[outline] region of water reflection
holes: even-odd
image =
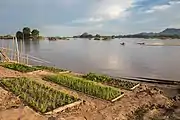
[[[40,43],[39,40],[17,40],[18,45],[19,49],[20,52],[24,52],[28,54],[32,51],[33,48],[33,51],[38,51],[39,49],[40,44],[38,43]],[[10,42],[12,42],[11,40]]]
[[[24,43],[25,53],[29,54],[29,53],[31,50],[31,41],[29,40],[24,40]]]
[[[32,40],[32,49],[34,49],[36,51],[40,50],[39,49],[39,40]]]
[[[73,71],[86,73],[91,71],[93,72],[104,73],[116,76],[133,76],[152,77],[159,78],[172,79],[179,80],[180,76],[179,72],[180,70],[180,51],[180,46],[142,46],[137,44],[137,42],[143,42],[151,44],[158,43],[168,44],[172,44],[180,43],[180,40],[161,40],[129,39],[115,39],[111,41],[99,41],[80,39],[73,40],[63,41],[62,40],[49,42],[48,40],[44,40],[40,41],[36,40],[28,40],[24,41],[24,46],[25,52],[32,55],[49,61],[54,65],[58,67],[63,68],[69,69]],[[119,44],[122,42],[126,43],[126,47]],[[21,44],[20,42],[17,43]]]

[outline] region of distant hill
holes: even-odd
[[[155,33],[152,32],[148,33],[144,32],[132,35],[126,35],[129,37],[130,36],[131,37],[135,37],[139,38],[140,37],[144,38],[155,37],[159,37],[157,36],[161,37],[165,36],[163,37],[168,36],[180,36],[180,29],[172,28],[168,28],[162,31],[163,32]]]
[[[150,32],[152,33],[147,33],[145,32],[137,34],[136,35],[150,36],[161,35],[166,35],[164,36],[168,35],[166,36],[176,35],[180,35],[180,29],[172,28],[168,28],[162,31],[163,32],[156,33]]]
[[[107,39],[107,37],[110,38],[148,38],[146,39],[150,38],[154,38],[167,39],[171,38],[172,39],[180,39],[180,29],[172,28],[168,28],[158,33],[149,32],[148,34],[148,32],[144,32],[136,34],[122,35],[116,35],[110,36],[106,36]],[[84,32],[86,33],[81,34],[83,35],[73,36],[73,38],[97,38],[102,37],[101,35],[97,34],[98,35],[94,35]]]
[[[160,35],[180,35],[180,29],[170,28],[168,28],[163,31],[158,34]]]
[[[148,33],[145,32],[136,34],[135,35],[148,36],[153,36],[157,34],[158,33],[152,33],[154,32]]]

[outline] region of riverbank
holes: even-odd
[[[87,95],[81,92],[76,91],[48,81],[44,81],[42,78],[43,75],[51,75],[58,74],[47,70],[43,70],[38,72],[30,73],[24,73],[12,70],[0,66],[0,78],[5,77],[25,77],[30,78],[38,83],[43,84],[57,90],[64,91],[70,95],[77,96],[85,102],[78,106],[71,108],[67,109],[62,112],[51,115],[45,115],[35,111],[20,99],[11,92],[1,87],[0,88],[0,118],[3,120],[10,120],[8,119],[17,120],[18,118],[23,119],[28,119],[45,120],[52,116],[58,119],[72,120],[76,119],[81,120],[111,120],[115,119],[122,120],[129,120],[127,119],[135,120],[139,118],[147,118],[159,116],[163,117],[163,113],[166,113],[169,109],[173,107],[173,105],[178,106],[177,98],[171,99],[167,97],[164,92],[156,87],[149,84],[142,83],[139,87],[132,91],[120,89],[126,94],[122,98],[112,103],[108,101],[95,98]],[[173,112],[168,115],[178,118],[179,111],[179,107],[173,109]],[[57,73],[60,74],[65,74],[77,76],[81,74],[67,73]],[[140,112],[140,108],[142,109]]]
[[[7,39],[5,40],[12,39],[13,39],[13,36],[11,35],[3,35],[5,36],[0,36],[0,40],[3,39]]]

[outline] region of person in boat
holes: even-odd
[[[122,45],[125,45],[124,41],[123,43],[119,43]]]
[[[145,43],[143,42],[141,43],[136,43],[140,45],[145,45]]]

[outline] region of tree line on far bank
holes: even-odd
[[[94,35],[90,34],[86,32],[82,34],[77,36],[73,36],[73,38],[86,38],[90,39],[94,38],[94,40],[108,40],[116,38],[139,38],[152,39],[150,38],[154,39],[152,38],[163,39],[180,39],[180,29],[167,29],[162,32],[158,33],[141,33],[129,35],[118,35],[106,36],[102,35],[104,36],[98,34]]]
[[[24,27],[22,31],[17,31],[16,34],[17,39],[26,39],[24,40],[33,39],[39,39],[40,36],[39,35],[40,32],[38,31],[40,30],[34,29],[31,31],[32,30],[28,27]]]

